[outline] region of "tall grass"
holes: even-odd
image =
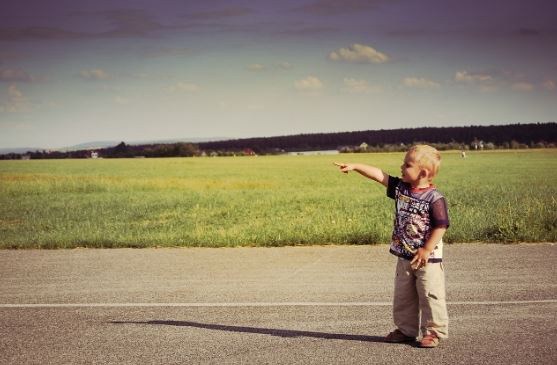
[[[0,248],[126,247],[169,246],[226,246],[245,245],[272,246],[292,244],[360,244],[389,242],[393,216],[393,201],[387,198],[383,187],[356,174],[342,175],[331,163],[337,160],[371,163],[397,176],[403,153],[330,156],[286,156],[152,159],[26,161],[0,161]],[[466,160],[456,153],[444,152],[440,176],[435,182],[449,200],[451,224],[446,236],[448,242],[485,241],[489,242],[556,241],[557,237],[557,168],[557,150],[470,153]]]

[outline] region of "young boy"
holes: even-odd
[[[439,339],[448,338],[448,316],[446,308],[445,295],[444,270],[442,262],[442,238],[449,225],[448,212],[445,199],[432,183],[439,170],[440,162],[440,154],[435,148],[425,145],[415,145],[408,150],[401,168],[401,178],[390,176],[376,167],[361,164],[335,163],[343,173],[355,171],[366,177],[374,180],[387,187],[387,196],[395,200],[396,213],[390,249],[391,253],[398,257],[396,272],[393,311],[394,322],[397,328],[386,336],[386,341],[395,343],[415,341],[421,328],[422,336],[419,347],[433,348],[439,344]]]

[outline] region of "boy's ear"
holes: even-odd
[[[421,169],[419,175],[420,178],[428,178],[429,176],[429,171],[425,169]]]

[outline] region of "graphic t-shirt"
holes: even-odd
[[[423,189],[412,189],[410,185],[404,182],[398,177],[389,176],[387,191],[387,196],[395,200],[395,220],[390,249],[390,252],[395,255],[407,259],[412,259],[419,248],[424,246],[431,233],[433,228],[448,228],[449,224],[448,211],[445,199],[441,193],[433,186]],[[431,254],[428,262],[442,262],[442,249],[443,243],[441,239]]]

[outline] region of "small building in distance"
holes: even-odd
[[[340,153],[338,150],[319,150],[317,151],[303,151],[289,152],[288,155],[300,156],[313,155],[336,155]]]
[[[242,151],[245,156],[256,156],[256,153],[250,148],[246,148]]]

